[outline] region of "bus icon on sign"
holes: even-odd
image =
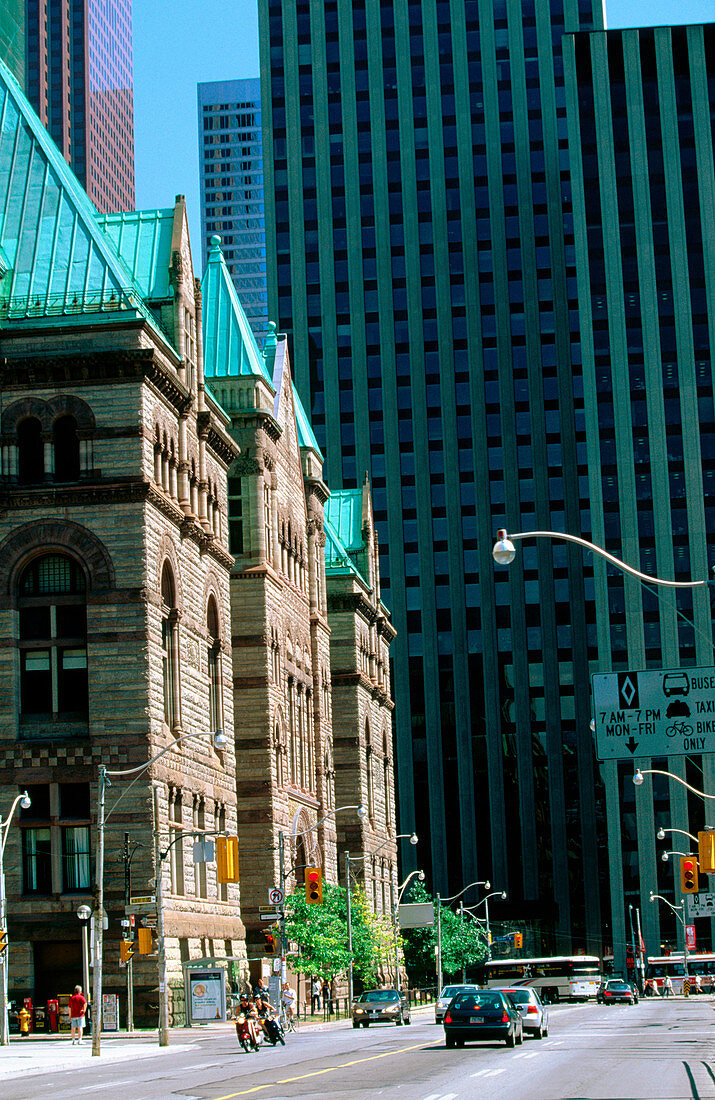
[[[663,680],[663,694],[667,697],[675,695],[680,695],[684,696],[689,694],[689,680],[686,672],[672,672],[664,675]]]

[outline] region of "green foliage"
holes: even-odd
[[[461,922],[459,914],[446,906],[441,907],[442,968],[445,976],[455,974],[463,968],[478,964],[486,955],[485,933],[482,926],[468,913]],[[436,923],[434,927],[404,930],[403,935],[405,963],[412,985],[432,985],[436,979],[436,956],[437,930]],[[422,883],[417,882],[409,890],[409,902],[437,902],[426,891]]]
[[[299,956],[289,956],[288,962],[292,969],[330,980],[336,975],[347,970],[349,964],[346,890],[341,887],[323,882],[323,904],[307,904],[303,890],[286,897],[286,937],[299,946]],[[389,920],[374,915],[370,910],[363,887],[354,887],[351,896],[351,909],[353,972],[367,984],[373,984],[381,967],[389,963],[395,945]]]

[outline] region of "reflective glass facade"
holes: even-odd
[[[680,581],[706,577],[714,559],[706,544],[715,526],[715,411],[713,399],[715,268],[713,132],[715,128],[715,25],[652,28],[577,35],[565,39],[578,276],[583,325],[582,356],[587,415],[588,464],[594,540],[648,574]],[[676,782],[657,775],[637,791],[632,785],[633,763],[604,764],[615,949],[629,936],[628,906],[641,907],[646,948],[657,955],[660,944],[682,944],[682,932],[667,907],[648,904],[651,891],[679,900],[679,860],[661,861],[655,850],[687,850],[688,839],[676,834],[656,846],[657,828],[697,831],[705,822],[704,804]],[[618,572],[597,568],[595,582],[600,671],[714,664],[711,594],[708,589],[680,592],[641,585]],[[698,788],[715,794],[715,759],[697,754],[636,761],[639,765],[671,771]],[[697,949],[708,950],[712,942],[710,920],[697,921]]]
[[[134,144],[133,121],[132,26],[132,0],[26,0],[26,95],[98,209],[105,212],[134,209]]]
[[[542,934],[538,950],[598,949],[609,933],[605,859],[596,839],[605,813],[589,728],[589,660],[596,660],[594,585],[590,561],[558,543],[525,544],[511,570],[495,569],[491,553],[496,528],[560,530],[590,535],[589,490],[562,49],[563,32],[602,27],[600,5],[580,2],[437,0],[283,2],[260,0],[260,15],[270,315],[290,334],[295,380],[310,411],[331,484],[355,487],[369,470],[381,547],[382,589],[399,634],[393,647],[400,830],[416,829],[422,841],[414,858],[444,894],[480,878],[510,895],[501,913],[527,922]]]
[[[260,83],[257,79],[204,83],[198,85],[199,149],[203,261],[205,266],[211,235],[221,235],[223,254],[243,308],[259,343],[263,340],[268,319],[263,174],[262,124]]]
[[[3,0],[0,10],[0,57],[24,89],[25,74],[25,0]]]

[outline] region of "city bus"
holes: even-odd
[[[479,968],[478,981],[485,986],[526,986],[536,988],[543,1000],[554,1003],[560,1000],[581,1001],[596,997],[601,978],[600,959],[594,956],[579,955],[549,957],[486,960]]]
[[[658,992],[662,994],[663,982],[667,974],[671,979],[674,993],[682,994],[684,973],[684,959],[682,953],[674,953],[667,956],[649,956],[647,960],[645,978],[652,981]],[[705,992],[715,992],[715,953],[692,953],[688,952],[688,973],[691,978],[696,975],[700,978],[700,989]]]

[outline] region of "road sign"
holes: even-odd
[[[674,669],[644,670],[592,675],[592,687],[597,757],[602,760],[654,756],[670,756],[715,752],[715,666]]]
[[[148,915],[143,917],[142,917],[140,922],[143,927],[148,928],[153,928],[157,927],[158,919],[156,915]]]
[[[402,929],[425,927],[431,927],[434,923],[434,904],[431,902],[417,903],[400,904],[398,907],[398,920],[399,924]]]
[[[268,921],[275,922],[280,919],[280,914],[276,909],[271,912],[260,912],[260,921]]]
[[[715,893],[705,892],[686,896],[687,914],[690,920],[702,917],[710,917],[715,916]]]
[[[281,905],[284,901],[284,892],[281,888],[273,886],[268,891],[268,901],[274,905]]]
[[[155,904],[157,898],[153,895],[148,896],[130,897],[130,905],[138,905]]]

